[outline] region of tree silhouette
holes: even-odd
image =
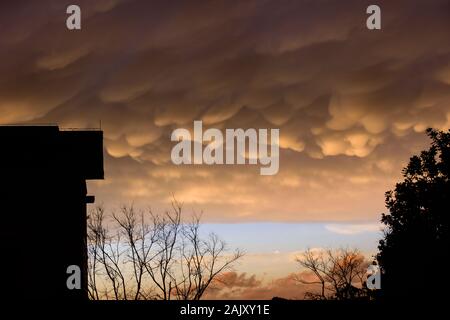
[[[313,285],[320,287],[319,292],[308,291],[305,295],[305,299],[318,300],[345,300],[370,299],[371,295],[370,291],[366,286],[366,274],[369,263],[361,253],[356,249],[341,248],[334,251],[330,249],[324,250],[314,250],[308,249],[295,259],[302,268],[306,268],[306,272],[299,275],[296,280],[302,284]]]
[[[422,151],[420,155],[411,157],[409,164],[403,170],[404,181],[396,184],[395,190],[386,192],[386,203],[389,213],[383,214],[381,220],[386,226],[384,237],[379,243],[379,252],[377,257],[382,270],[382,296],[386,298],[441,298],[448,294],[442,279],[449,256],[449,246],[450,184],[449,180],[450,164],[450,131],[446,132],[428,129],[427,134],[432,140],[430,150]]]

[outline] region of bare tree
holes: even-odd
[[[90,214],[88,223],[89,281],[89,295],[91,299],[156,299],[169,300],[173,299],[194,300],[200,299],[208,288],[222,272],[230,269],[236,261],[244,254],[239,250],[229,254],[225,242],[213,233],[205,238],[200,235],[200,216],[194,215],[188,223],[182,220],[182,205],[174,200],[171,211],[167,211],[162,215],[155,214],[150,210],[146,212],[138,212],[131,206],[123,206],[118,213],[113,213],[110,223],[106,223],[106,215],[103,207],[96,207]]]
[[[306,280],[305,274],[297,278],[298,281],[304,284],[319,285],[320,289],[320,293],[308,292],[305,294],[305,298],[312,299],[336,299],[341,300],[362,298],[368,296],[365,282],[367,269],[369,263],[357,249],[339,249],[334,251],[330,250],[314,250],[308,249],[296,259],[300,266],[307,269],[316,279],[312,281]]]
[[[127,292],[125,276],[122,270],[123,259],[122,261],[123,251],[120,246],[121,242],[120,232],[111,235],[109,230],[104,225],[105,211],[100,207],[90,213],[88,220],[88,250],[89,256],[88,260],[89,292],[89,296],[94,299],[98,299],[102,296],[108,298],[113,293],[115,299],[127,299]],[[98,275],[104,276],[111,286],[100,294],[98,279]]]
[[[132,278],[135,284],[131,293],[135,300],[143,299],[147,299],[149,296],[144,287],[146,266],[146,262],[150,260],[149,257],[156,242],[156,230],[151,228],[151,226],[145,222],[144,213],[140,212],[138,215],[133,207],[122,206],[120,214],[113,213],[113,220],[117,223],[119,231],[125,239],[123,244],[126,254],[125,264],[131,264],[132,274]]]
[[[206,240],[201,239],[199,231],[200,223],[200,216],[194,215],[191,222],[183,227],[183,240],[179,249],[181,275],[179,280],[174,280],[177,296],[185,300],[199,300],[210,285],[216,280],[218,275],[229,269],[243,254],[241,251],[237,250],[229,256],[225,255],[226,243],[215,234],[210,234]]]

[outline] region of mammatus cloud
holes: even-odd
[[[450,127],[450,42],[450,9],[448,1],[378,1],[382,11],[382,30],[374,32],[365,28],[365,10],[368,4],[360,1],[294,1],[281,5],[276,1],[215,2],[199,1],[194,3],[158,1],[79,1],[83,18],[82,31],[70,32],[65,27],[65,1],[16,1],[0,12],[0,123],[58,123],[64,127],[99,127],[100,120],[105,136],[106,158],[106,180],[89,185],[99,201],[107,203],[128,202],[164,209],[173,192],[189,209],[205,210],[204,218],[213,221],[339,221],[376,219],[383,210],[385,191],[393,187],[403,165],[413,153],[425,147],[424,131],[429,125],[441,129]],[[275,177],[261,177],[256,166],[174,166],[170,160],[170,134],[175,128],[192,126],[193,120],[203,120],[205,128],[280,128],[280,171]]]

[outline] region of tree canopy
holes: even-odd
[[[386,206],[389,212],[382,215],[381,221],[386,227],[384,237],[379,243],[377,259],[382,269],[382,296],[392,298],[442,298],[447,290],[442,281],[446,270],[446,263],[449,259],[449,246],[450,184],[449,180],[450,166],[450,131],[444,132],[428,128],[427,133],[431,140],[430,148],[410,158],[408,165],[402,170],[404,180],[396,184],[395,190],[386,192]]]

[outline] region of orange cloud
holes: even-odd
[[[338,221],[375,219],[384,208],[384,192],[392,187],[408,157],[425,146],[426,141],[422,134],[426,127],[450,128],[449,40],[450,10],[447,0],[425,1],[418,0],[378,1],[385,14],[382,32],[369,32],[364,25],[365,4],[359,0],[341,1],[325,0],[308,3],[293,1],[280,6],[277,1],[223,1],[187,3],[182,1],[79,1],[83,14],[82,32],[68,32],[65,27],[65,3],[48,0],[10,3],[0,13],[2,32],[0,44],[0,123],[58,123],[63,127],[99,127],[100,120],[104,131],[106,154],[105,165],[107,181],[89,185],[98,200],[113,205],[132,202],[164,209],[173,192],[192,209],[205,211],[205,219],[212,221]],[[202,120],[211,128],[280,128],[280,171],[275,177],[261,177],[256,167],[176,167],[170,161],[170,134],[175,127],[191,127],[193,120]]]
[[[262,300],[269,300],[275,297],[281,297],[287,299],[303,299],[306,292],[318,290],[314,285],[307,285],[299,283],[296,279],[298,279],[298,274],[290,274],[284,277],[277,278],[268,282],[257,280],[255,275],[250,276],[244,273],[229,272],[223,275],[222,279],[211,288],[207,293],[205,297],[207,299],[239,299]]]

